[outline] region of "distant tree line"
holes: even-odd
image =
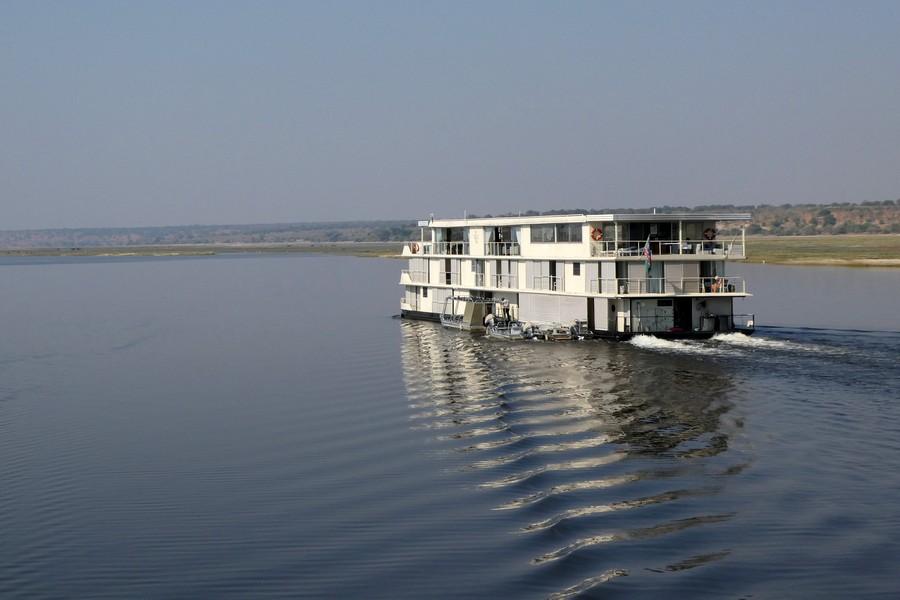
[[[814,204],[746,205],[721,204],[690,207],[665,205],[655,209],[658,214],[702,212],[746,212],[751,214],[752,220],[747,229],[748,234],[785,236],[798,235],[835,235],[855,233],[900,233],[900,199],[857,203],[840,203],[825,205]],[[574,208],[539,212],[533,211],[483,216],[531,216],[564,214],[645,213],[653,209],[615,208],[585,209]],[[739,233],[740,227],[725,223],[721,233]]]
[[[203,244],[270,244],[360,242],[395,242],[418,238],[417,222],[410,220],[231,225],[198,225],[122,228],[84,228],[0,231],[0,248],[60,248]],[[847,203],[823,205],[808,204],[756,205],[710,205],[693,207],[663,206],[655,208],[658,214],[702,212],[749,212],[753,218],[747,229],[747,233],[784,236],[797,235],[820,235],[900,233],[900,199],[875,202]],[[649,209],[619,208],[584,209],[575,208],[481,216],[527,216],[569,214],[646,213]],[[740,232],[739,226],[722,223],[722,233],[731,234]]]

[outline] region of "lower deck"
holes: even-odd
[[[461,316],[465,311],[465,303],[454,299],[471,295],[497,301],[485,311],[500,314],[507,306],[510,319],[536,324],[569,324],[582,321],[598,337],[625,339],[637,334],[650,334],[665,338],[708,338],[720,332],[752,332],[754,325],[752,315],[734,314],[733,297],[658,297],[626,298],[594,297],[515,292],[505,293],[458,289],[454,290],[421,286],[407,286],[405,295],[401,302],[402,317],[438,321],[442,311]]]

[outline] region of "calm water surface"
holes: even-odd
[[[666,342],[641,337],[630,343],[503,343],[393,318],[400,296],[398,261],[323,256],[234,256],[184,259],[7,260],[0,265],[0,597],[526,597],[662,598],[896,597],[900,592],[900,319],[896,316],[900,271],[741,266],[756,296],[738,307],[769,325],[752,338],[727,334],[706,342]]]

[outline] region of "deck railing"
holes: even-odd
[[[675,280],[670,280],[663,278],[616,278],[594,279],[590,280],[590,293],[596,294],[613,295],[660,294],[720,294],[747,293],[746,283],[743,277],[730,276],[726,277],[683,278]]]
[[[496,274],[491,276],[491,282],[494,288],[513,289],[517,288],[517,276],[513,274]]]
[[[428,242],[423,244],[423,250],[424,254],[439,255],[465,255],[469,254],[469,242]]]
[[[649,242],[651,254],[655,256],[680,255],[699,255],[720,256],[724,258],[745,258],[744,244],[736,240],[729,241],[723,240],[653,240]],[[615,257],[642,256],[646,240],[621,240],[617,241],[597,241],[591,242],[591,255],[597,257]]]
[[[607,278],[605,279],[593,279],[590,283],[590,289],[591,293],[616,295],[635,294],[662,294],[666,293],[670,294],[675,293],[673,283],[663,278]]]
[[[551,276],[534,276],[532,279],[532,289],[564,292],[565,290],[564,280],[562,276]]]
[[[680,293],[711,294],[746,293],[746,282],[743,277],[735,276],[721,276],[717,277],[681,278]]]
[[[486,256],[516,256],[520,255],[520,245],[516,242],[487,242],[485,245],[484,252]]]
[[[439,273],[439,277],[438,281],[446,285],[460,285],[460,274],[457,272],[451,272],[445,271]]]

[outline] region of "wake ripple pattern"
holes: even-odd
[[[465,456],[462,469],[470,474],[472,489],[495,496],[494,512],[506,525],[510,552],[527,558],[526,578],[552,598],[571,597],[636,576],[661,576],[702,566],[728,556],[728,550],[718,546],[717,528],[727,527],[736,510],[713,501],[731,477],[744,471],[748,454],[730,449],[732,437],[740,435],[741,420],[732,403],[734,381],[721,367],[693,359],[690,364],[663,363],[628,345],[591,342],[576,344],[521,343],[501,344],[424,323],[402,323],[404,377],[409,395],[412,427],[432,429],[449,452]],[[651,542],[658,556],[649,561],[641,550]],[[548,577],[550,565],[562,566],[565,577]]]

